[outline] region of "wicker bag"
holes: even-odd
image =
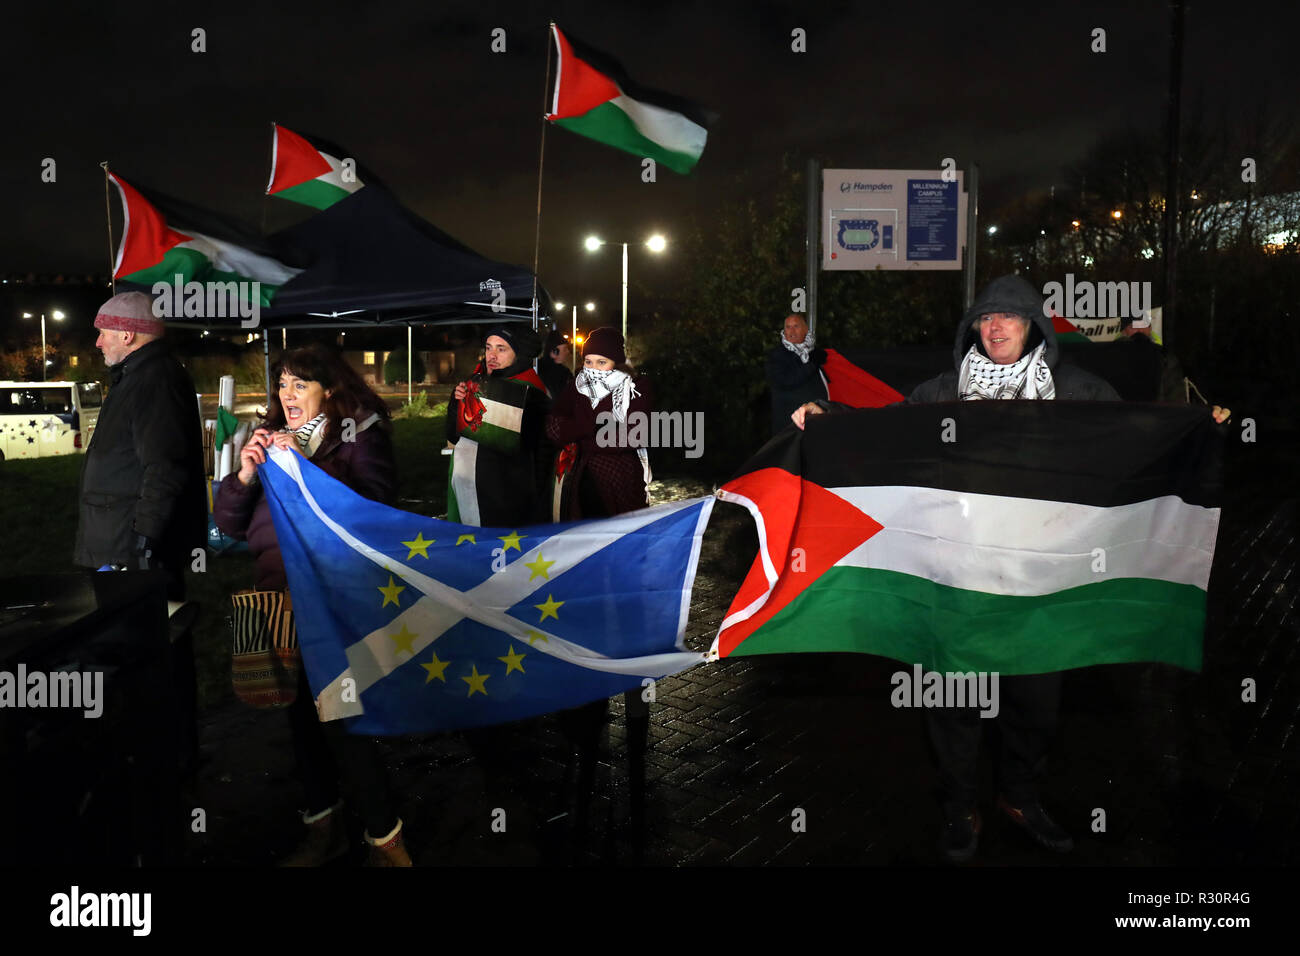
[[[296,700],[301,663],[291,600],[288,591],[265,591],[249,590],[232,593],[233,616],[232,681],[235,693],[245,703],[258,708],[275,708],[288,706]]]

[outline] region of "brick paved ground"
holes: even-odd
[[[414,856],[425,864],[934,864],[939,815],[921,715],[889,706],[891,662],[867,656],[810,654],[740,659],[707,665],[659,682],[646,767],[645,826],[632,825],[621,699],[612,704],[590,801],[590,826],[576,833],[570,749],[552,716],[479,732],[393,739],[384,743]],[[1043,797],[1079,844],[1062,858],[1039,850],[998,819],[989,819],[976,864],[1079,865],[1284,864],[1297,862],[1300,768],[1300,631],[1296,615],[1297,500],[1271,495],[1245,496],[1225,510],[1211,590],[1204,673],[1195,676],[1157,665],[1096,667],[1066,675],[1062,717]],[[229,702],[204,717],[204,748],[210,755],[192,796],[208,813],[208,833],[193,836],[189,856],[195,864],[268,865],[295,839],[296,788],[284,718]],[[706,538],[687,640],[696,649],[706,648],[756,546],[749,519],[738,507],[719,504]],[[660,489],[661,497],[699,494],[704,486],[678,483]],[[1257,702],[1241,702],[1243,678],[1257,681]],[[1089,830],[1096,809],[1105,810],[1105,833]],[[505,810],[505,833],[493,832],[493,810]],[[796,811],[804,812],[805,832],[793,830]],[[984,781],[986,811],[992,782]]]

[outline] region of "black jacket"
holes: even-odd
[[[776,434],[792,423],[790,417],[795,410],[807,402],[828,399],[828,389],[822,378],[822,368],[827,358],[825,350],[819,347],[812,351],[807,363],[801,362],[797,354],[780,344],[769,352],[767,360],[767,377],[771,389],[772,407],[772,433]]]
[[[1061,353],[1051,321],[1044,313],[1042,296],[1020,276],[1003,276],[990,283],[967,311],[957,329],[953,353],[954,370],[943,373],[918,385],[907,399],[908,403],[959,401],[958,386],[960,365],[971,345],[979,342],[979,333],[974,324],[981,315],[999,312],[1014,313],[1031,319],[1033,324],[1026,345],[1026,352],[1036,347],[1039,342],[1046,341],[1045,358],[1051,371],[1057,400],[1121,401],[1120,396],[1112,386],[1102,379],[1072,365],[1061,362]]]
[[[538,360],[537,369],[539,376],[545,384],[553,403],[563,393],[567,385],[574,380],[574,376],[567,366],[557,363],[550,359],[548,355],[544,355]]]
[[[73,560],[77,565],[92,568],[114,563],[138,568],[136,553],[139,535],[151,540],[155,559],[176,576],[192,562],[192,550],[206,545],[207,511],[201,425],[193,383],[187,371],[159,339],[138,348],[112,369],[113,383],[101,409],[96,428],[85,455],[79,489],[79,522]]]

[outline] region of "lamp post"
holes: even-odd
[[[45,313],[40,313],[41,333],[41,345],[42,343],[41,356],[42,380],[48,381],[46,350],[46,340]],[[59,321],[66,317],[60,310],[56,310],[50,314],[55,321]],[[22,317],[26,320],[34,317],[32,313],[23,312]]]
[[[628,242],[621,242],[622,250],[622,331],[625,342],[627,335],[628,308],[627,303],[628,277]],[[652,252],[658,254],[665,250],[667,243],[666,239],[660,234],[655,234],[647,239],[644,244]],[[590,252],[594,252],[607,243],[592,234],[584,242],[584,247]]]

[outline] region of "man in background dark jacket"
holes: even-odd
[[[558,330],[552,330],[546,337],[541,354],[536,363],[537,372],[547,387],[552,401],[557,400],[574,377],[569,365],[572,354],[572,346]]]
[[[815,337],[802,316],[791,314],[785,320],[780,344],[770,351],[767,360],[767,375],[772,397],[772,433],[776,434],[789,424],[791,414],[806,402],[828,399],[828,389],[822,369],[827,359],[826,351],[815,346]]]
[[[194,550],[206,547],[207,511],[201,425],[194,386],[189,374],[162,342],[164,324],[153,314],[151,298],[140,292],[116,294],[99,309],[94,325],[101,331],[96,342],[109,368],[112,382],[83,462],[79,493],[80,514],[73,563],[92,569],[162,570],[166,573],[168,601],[184,601],[184,569],[194,561]],[[179,746],[178,761],[184,775],[194,770],[198,762],[197,687],[191,631],[172,636],[169,694],[155,687],[162,722],[173,704],[177,720],[174,737],[168,737],[169,728],[156,727],[161,747]]]
[[[134,292],[116,295],[100,308],[94,323],[100,332],[96,345],[104,355],[112,381],[85,456],[79,490],[80,515],[73,563],[95,569],[108,565],[131,569],[161,568],[167,573],[169,600],[184,600],[183,570],[193,561],[193,550],[206,546],[206,498],[201,426],[193,383],[185,368],[170,354],[163,340],[164,324],[153,313],[149,296]]]

